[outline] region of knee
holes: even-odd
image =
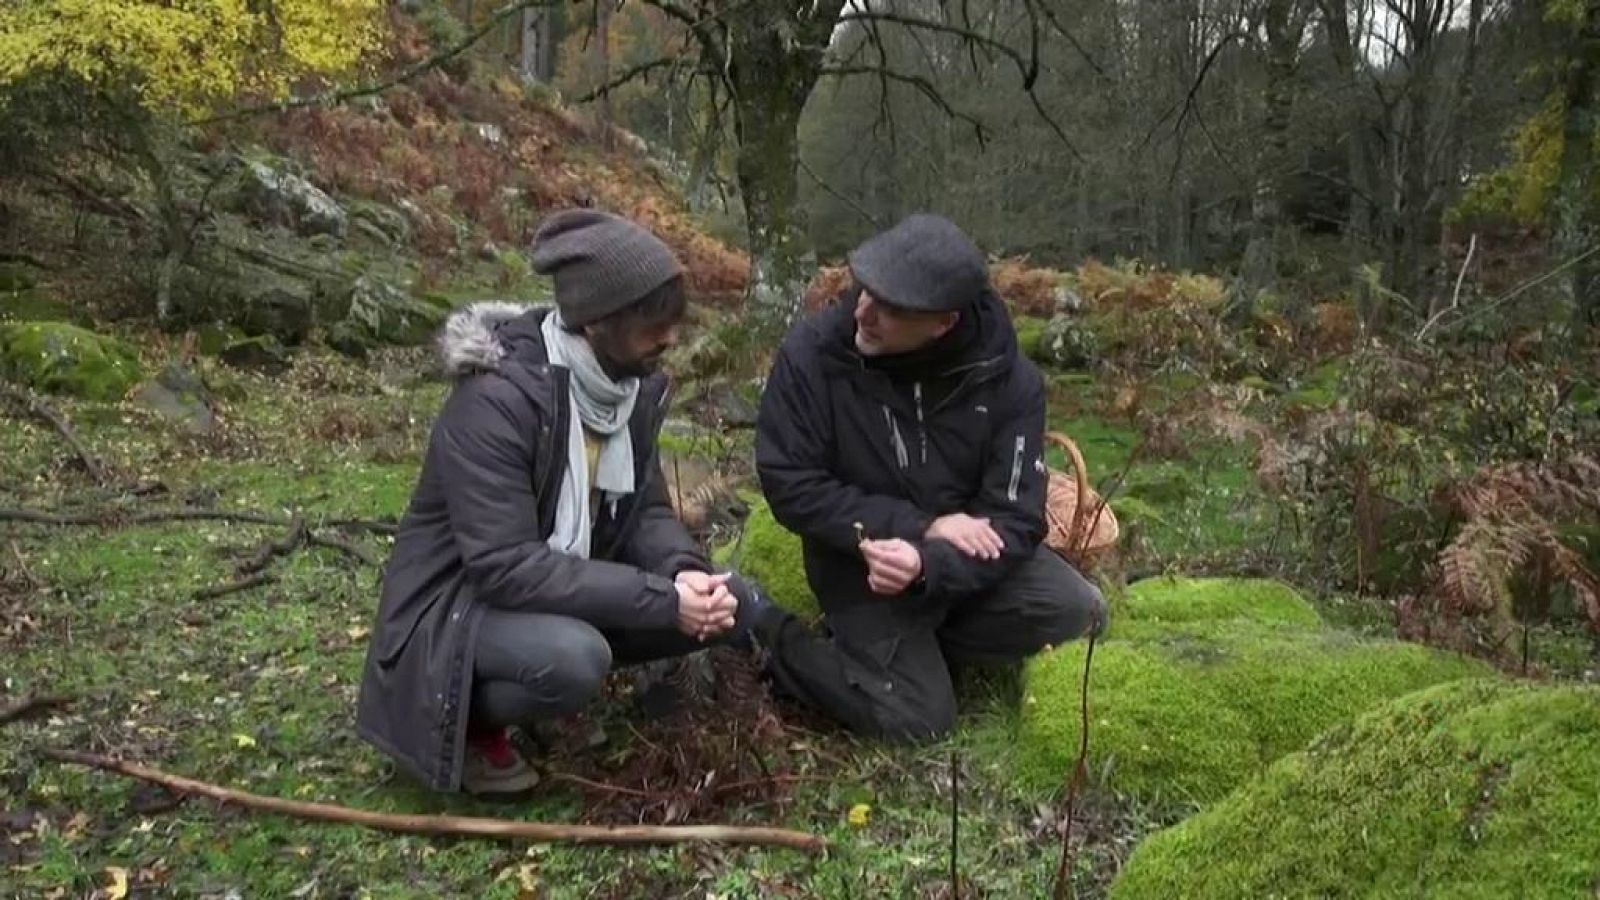
[[[891,742],[912,744],[935,740],[948,734],[954,727],[956,719],[956,698],[947,681],[936,683],[923,683],[904,677],[885,682],[883,691],[875,697],[873,717],[878,737]]]
[[[1080,576],[1074,579],[1064,580],[1053,593],[1047,606],[1049,611],[1042,629],[1047,643],[1058,644],[1079,638],[1102,635],[1108,623],[1108,606],[1101,589]]]
[[[590,629],[588,633],[542,647],[521,666],[516,680],[533,689],[547,701],[575,707],[583,705],[598,695],[612,664],[612,657],[609,645],[597,631]]]

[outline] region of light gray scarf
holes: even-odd
[[[559,552],[589,558],[593,525],[590,500],[591,489],[603,492],[604,501],[611,504],[635,490],[633,452],[629,424],[639,390],[639,379],[630,377],[614,382],[603,370],[585,337],[565,331],[558,311],[553,310],[544,318],[541,329],[550,362],[569,370],[571,412],[568,440],[568,463],[559,494],[554,530],[547,543]],[[583,428],[604,437],[598,458],[594,485],[590,486]]]

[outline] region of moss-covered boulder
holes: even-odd
[[[757,499],[752,502],[741,539],[717,554],[718,564],[735,568],[741,575],[756,582],[776,603],[802,619],[813,621],[821,618],[821,610],[804,574],[801,539],[778,524],[766,502]]]
[[[1109,637],[1123,639],[1169,635],[1187,630],[1196,630],[1190,626],[1227,620],[1245,620],[1263,624],[1320,629],[1324,622],[1313,606],[1289,585],[1270,579],[1161,577],[1137,581],[1123,594],[1113,598]],[[1207,625],[1199,631],[1213,630]]]
[[[35,288],[14,292],[0,291],[0,321],[24,322],[29,321],[44,321],[67,322],[86,326],[92,323],[88,316],[80,310],[75,310],[66,303],[42,289]]]
[[[1600,889],[1600,687],[1471,680],[1438,686],[1400,698],[1328,731],[1304,751],[1286,757],[1242,789],[1206,811],[1148,839],[1132,857],[1110,893],[1117,900],[1184,897],[1271,897],[1380,898],[1410,896],[1466,898],[1584,898]]]
[[[31,321],[0,325],[0,370],[7,378],[40,390],[70,394],[88,399],[107,401],[121,398],[142,376],[141,367],[136,352],[123,342],[68,323]]]
[[[1292,590],[1277,582],[1239,579],[1151,579],[1114,600],[1109,637],[1096,648],[1090,685],[1092,771],[1113,791],[1155,802],[1203,804],[1215,801],[1283,755],[1299,749],[1325,728],[1386,700],[1437,683],[1490,673],[1483,663],[1409,643],[1369,639],[1322,627],[1314,610]],[[1017,749],[1017,775],[1028,787],[1044,792],[1058,788],[1074,763],[1079,740],[1080,686],[1086,645],[1078,641],[1033,657],[1025,671],[1025,693]]]

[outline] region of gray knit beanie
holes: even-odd
[[[853,275],[874,297],[894,307],[916,311],[939,312],[960,311],[976,302],[989,285],[986,259],[973,241],[948,219],[930,214],[913,214],[886,231],[868,239],[849,254],[849,266]]]
[[[542,222],[533,239],[531,259],[535,271],[553,276],[555,301],[565,323],[576,329],[631,305],[684,271],[670,247],[641,226],[620,216],[591,209],[570,209],[556,212]]]

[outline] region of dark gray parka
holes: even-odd
[[[603,629],[670,629],[676,624],[677,596],[671,577],[685,569],[709,571],[708,563],[670,510],[655,445],[668,400],[668,381],[660,374],[644,380],[630,425],[639,490],[598,516],[591,560],[555,552],[545,544],[553,530],[558,487],[565,470],[570,408],[567,369],[549,364],[539,327],[548,309],[481,303],[452,316],[439,341],[446,368],[457,380],[432,431],[421,472],[384,573],[382,592],[366,660],[357,713],[358,732],[427,784],[442,791],[459,789],[477,629],[488,607],[573,616]]]

